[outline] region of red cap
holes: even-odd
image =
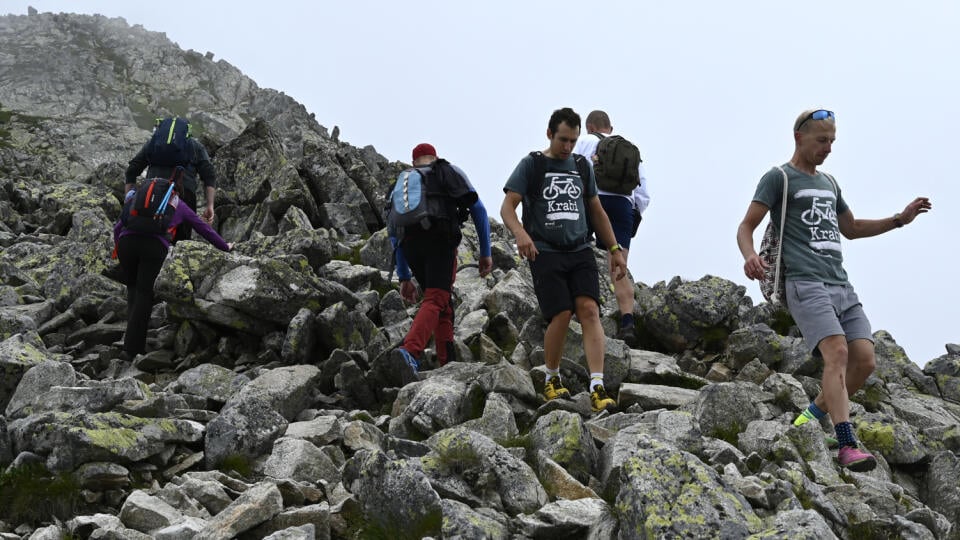
[[[431,144],[427,143],[421,143],[414,147],[412,154],[413,162],[423,156],[432,156],[436,157],[437,155],[435,148]]]

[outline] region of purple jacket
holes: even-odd
[[[223,238],[208,224],[201,219],[188,205],[178,198],[174,198],[170,203],[176,208],[169,225],[173,227],[185,222],[191,225],[196,232],[220,250],[229,251],[229,247]],[[153,237],[163,243],[165,247],[169,249],[170,243],[166,236],[162,234],[146,234],[125,230],[121,221],[119,219],[114,226],[114,236],[115,244],[121,238],[130,235]]]

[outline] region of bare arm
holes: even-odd
[[[892,217],[877,219],[856,219],[850,210],[838,215],[838,223],[840,231],[846,238],[851,239],[870,237],[888,232],[898,227],[895,220],[899,220],[902,226],[911,223],[919,214],[927,212],[933,207],[927,197],[918,197],[905,206],[903,211]]]
[[[754,232],[769,211],[768,207],[761,203],[752,201],[748,207],[747,211],[737,230],[737,240],[738,246],[745,261],[744,268],[745,275],[750,279],[763,279],[766,266],[755,250],[753,236]]]
[[[507,190],[501,206],[500,214],[503,223],[511,232],[514,236],[518,251],[521,257],[533,261],[538,253],[532,239],[525,230],[517,215],[516,210],[517,206],[522,202],[523,196],[519,193]]]
[[[607,246],[613,246],[618,243],[608,217],[603,208],[597,195],[586,200],[588,211],[588,215],[594,230],[602,243]],[[616,282],[621,279],[626,275],[626,262],[623,254],[623,250],[619,249],[610,254],[610,272]]]
[[[216,191],[216,187],[205,186],[205,207],[202,218],[209,224],[212,224],[215,216],[214,207],[214,202]]]

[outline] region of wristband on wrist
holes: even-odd
[[[622,246],[618,243],[616,244],[615,244],[608,249],[611,254],[616,252],[622,250]]]
[[[900,213],[895,213],[892,219],[894,224],[896,228],[900,228],[904,225],[902,221],[900,219]]]

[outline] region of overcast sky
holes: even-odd
[[[887,330],[920,366],[944,353],[944,343],[960,343],[956,314],[960,298],[954,277],[960,219],[954,175],[960,105],[960,3],[949,1],[688,1],[572,2],[568,1],[400,2],[184,1],[148,2],[69,0],[2,1],[0,12],[26,14],[28,4],[43,12],[99,13],[162,32],[182,47],[229,61],[262,87],[280,90],[302,103],[326,127],[340,126],[340,139],[356,146],[372,145],[388,159],[410,162],[411,147],[426,140],[467,172],[491,215],[498,220],[503,184],[519,159],[530,150],[546,148],[546,122],[553,109],[569,105],[584,116],[595,107],[608,111],[615,129],[637,143],[644,158],[652,201],[631,250],[629,265],[636,280],[651,284],[677,276],[693,280],[710,273],[745,285],[756,303],[761,297],[757,285],[745,278],[734,234],[763,172],[792,157],[791,124],[802,109],[823,107],[837,112],[837,142],[822,169],[834,174],[856,218],[891,217],[917,195],[932,197],[933,211],[902,229],[875,238],[844,242],[845,266],[875,330]]]

